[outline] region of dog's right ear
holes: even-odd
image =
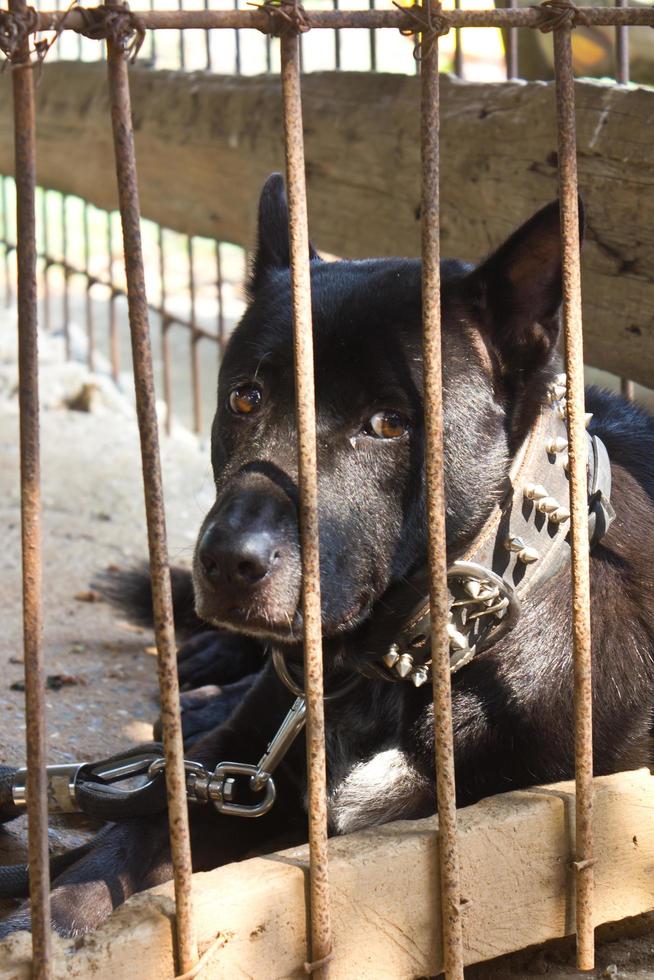
[[[290,251],[288,226],[289,216],[283,176],[279,173],[273,173],[267,179],[262,189],[259,203],[257,247],[252,265],[248,288],[248,296],[253,299],[270,272],[290,268]],[[320,258],[309,242],[309,258],[313,260]]]

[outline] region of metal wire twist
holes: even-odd
[[[77,8],[82,15],[84,26],[78,29],[79,33],[93,40],[109,40],[127,55],[129,61],[134,62],[145,39],[145,29],[140,19],[131,11],[127,2],[116,5],[110,5],[102,4],[93,8]]]
[[[420,61],[429,54],[437,38],[446,35],[452,27],[449,18],[442,11],[440,2],[432,3],[427,0],[425,4],[415,3],[407,8],[395,0],[393,0],[393,5],[411,18],[412,26],[399,29],[401,36],[414,37],[414,48],[413,55],[416,61]]]
[[[311,26],[308,21],[306,13],[299,0],[264,0],[263,4],[249,3],[249,6],[253,6],[262,11],[269,17],[269,30],[262,29],[262,32],[274,37],[280,37],[290,34],[298,35],[309,31]]]
[[[589,20],[585,13],[576,6],[573,0],[544,0],[540,5],[541,22],[537,26],[542,33],[550,33],[558,29],[565,28],[571,29],[577,26],[589,26]]]

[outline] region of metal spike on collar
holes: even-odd
[[[546,453],[554,455],[559,454],[567,450],[568,446],[568,440],[560,436],[549,440],[546,444]]]
[[[525,485],[524,494],[528,499],[537,501],[548,496],[548,492],[544,486],[540,484],[529,483]]]
[[[570,519],[570,512],[564,507],[560,507],[555,511],[548,515],[550,521],[557,524],[564,523]]]
[[[382,659],[386,666],[390,669],[392,669],[400,658],[399,649],[397,644],[392,644],[387,654],[384,655]]]
[[[538,560],[540,556],[538,551],[534,548],[526,545],[522,539],[516,536],[511,536],[505,539],[504,546],[507,550],[516,553],[518,560],[525,564],[529,564]]]
[[[410,676],[412,682],[416,688],[421,687],[428,679],[428,671],[426,666],[419,666],[413,670]]]
[[[457,650],[465,650],[468,646],[468,642],[465,636],[459,631],[456,628],[453,624],[448,624],[447,630],[451,648]]]
[[[559,509],[562,505],[553,497],[549,496],[544,498],[543,498],[536,503],[536,510],[540,513],[550,515]]]
[[[481,583],[476,579],[471,578],[465,581],[464,585],[464,589],[466,593],[474,599],[475,599],[479,596],[481,589]]]
[[[402,679],[407,677],[411,671],[413,666],[413,659],[411,655],[403,653],[395,664],[395,669]]]
[[[585,413],[584,416],[584,422],[585,428],[588,428],[593,417],[593,413]]]

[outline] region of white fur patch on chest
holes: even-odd
[[[413,814],[418,800],[423,801],[429,790],[428,782],[411,764],[407,755],[398,749],[389,749],[376,754],[366,761],[354,764],[343,780],[331,789],[328,799],[328,811],[330,823],[336,832],[342,834]]]

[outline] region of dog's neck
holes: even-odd
[[[451,548],[448,581],[450,596],[450,621],[448,626],[451,671],[459,670],[481,652],[490,648],[515,625],[523,604],[534,590],[552,578],[570,559],[569,526],[570,519],[565,400],[565,376],[559,375],[550,383],[547,400],[516,453],[499,500],[472,541]],[[362,639],[364,650],[358,667],[367,675],[393,680],[408,679],[418,688],[429,679],[431,628],[427,569],[422,570],[387,592]],[[588,435],[589,528],[591,545],[604,534],[614,516],[610,503],[610,467],[605,447],[597,437]]]

